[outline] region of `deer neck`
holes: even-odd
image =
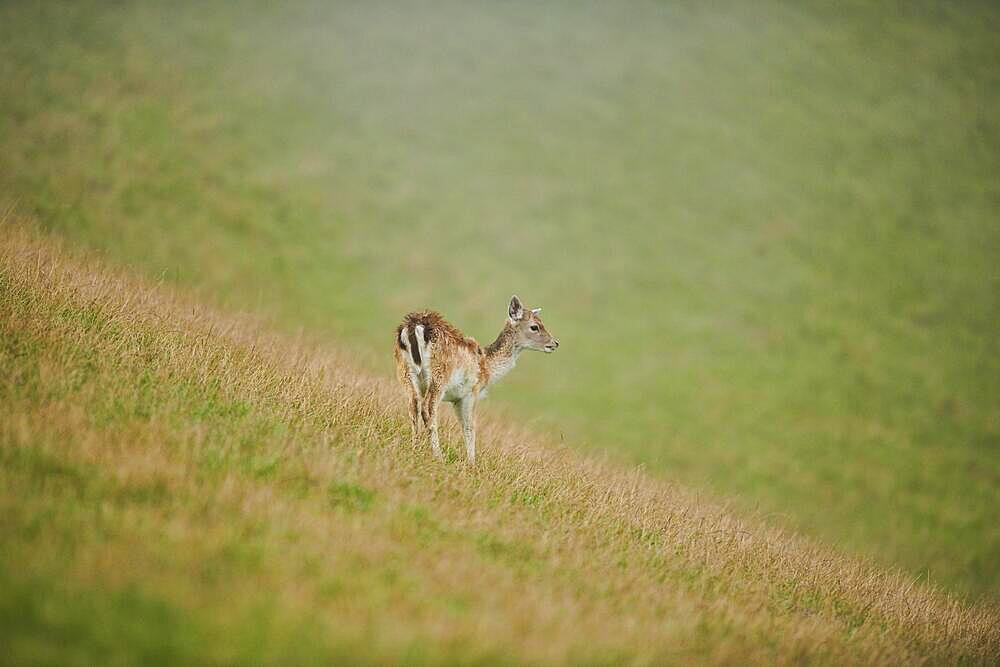
[[[501,378],[514,368],[522,349],[517,343],[517,337],[515,329],[508,321],[495,340],[485,351],[486,365],[488,376],[487,384],[492,384]]]

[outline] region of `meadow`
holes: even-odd
[[[511,292],[544,309],[546,323],[563,344],[557,356],[525,359],[484,408],[572,447],[598,451],[731,503],[736,513],[752,514],[975,598],[995,600],[1000,588],[1000,120],[999,11],[991,3],[714,3],[710,6],[660,3],[239,3],[0,3],[0,206],[149,279],[179,286],[200,301],[261,316],[273,330],[343,346],[362,370],[388,376],[392,328],[407,309],[434,306],[481,341],[496,334]]]
[[[995,664],[1000,657],[1000,608],[964,602],[907,574],[878,567],[740,515],[709,497],[629,467],[596,459],[531,434],[507,419],[480,420],[481,454],[474,469],[463,464],[459,435],[450,428],[445,463],[411,446],[397,386],[356,366],[349,350],[272,333],[251,318],[221,314],[178,292],[117,272],[21,222],[4,219],[0,243],[0,548],[0,665],[180,664],[637,665],[818,663],[823,664]]]

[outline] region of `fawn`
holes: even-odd
[[[429,430],[432,450],[437,459],[443,459],[438,432],[438,413],[442,400],[452,403],[463,430],[468,463],[475,463],[475,410],[478,401],[485,397],[487,388],[506,374],[514,367],[521,352],[525,349],[552,353],[560,343],[549,334],[538,315],[542,308],[525,309],[516,295],[509,301],[508,316],[503,328],[493,343],[484,349],[472,338],[466,336],[435,311],[410,312],[397,328],[394,355],[398,377],[407,395],[413,446],[417,442],[420,418]]]

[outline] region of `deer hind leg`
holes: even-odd
[[[467,457],[467,461],[470,465],[475,463],[476,440],[475,423],[475,415],[476,397],[471,394],[454,404],[455,410],[462,427]]]
[[[419,388],[416,378],[411,374],[409,374],[408,391],[408,409],[411,427],[411,446],[416,447],[418,438],[420,431],[420,422],[422,409]]]
[[[402,330],[400,337],[401,348],[397,348],[395,353],[397,376],[405,395],[411,428],[411,445],[415,447],[418,439],[420,429],[421,399],[417,374],[420,371],[419,367],[415,367],[410,358],[410,353],[408,347],[406,330]]]
[[[430,440],[433,453],[436,458],[443,461],[443,455],[440,444],[438,428],[439,414],[440,403],[443,397],[443,386],[436,380],[432,379],[426,393],[423,398],[421,409],[423,419],[430,432]]]

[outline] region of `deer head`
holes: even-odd
[[[521,349],[526,349],[550,353],[559,347],[559,341],[552,336],[546,329],[539,315],[541,308],[525,309],[515,294],[510,300],[508,312],[508,321],[515,331],[515,345]]]

